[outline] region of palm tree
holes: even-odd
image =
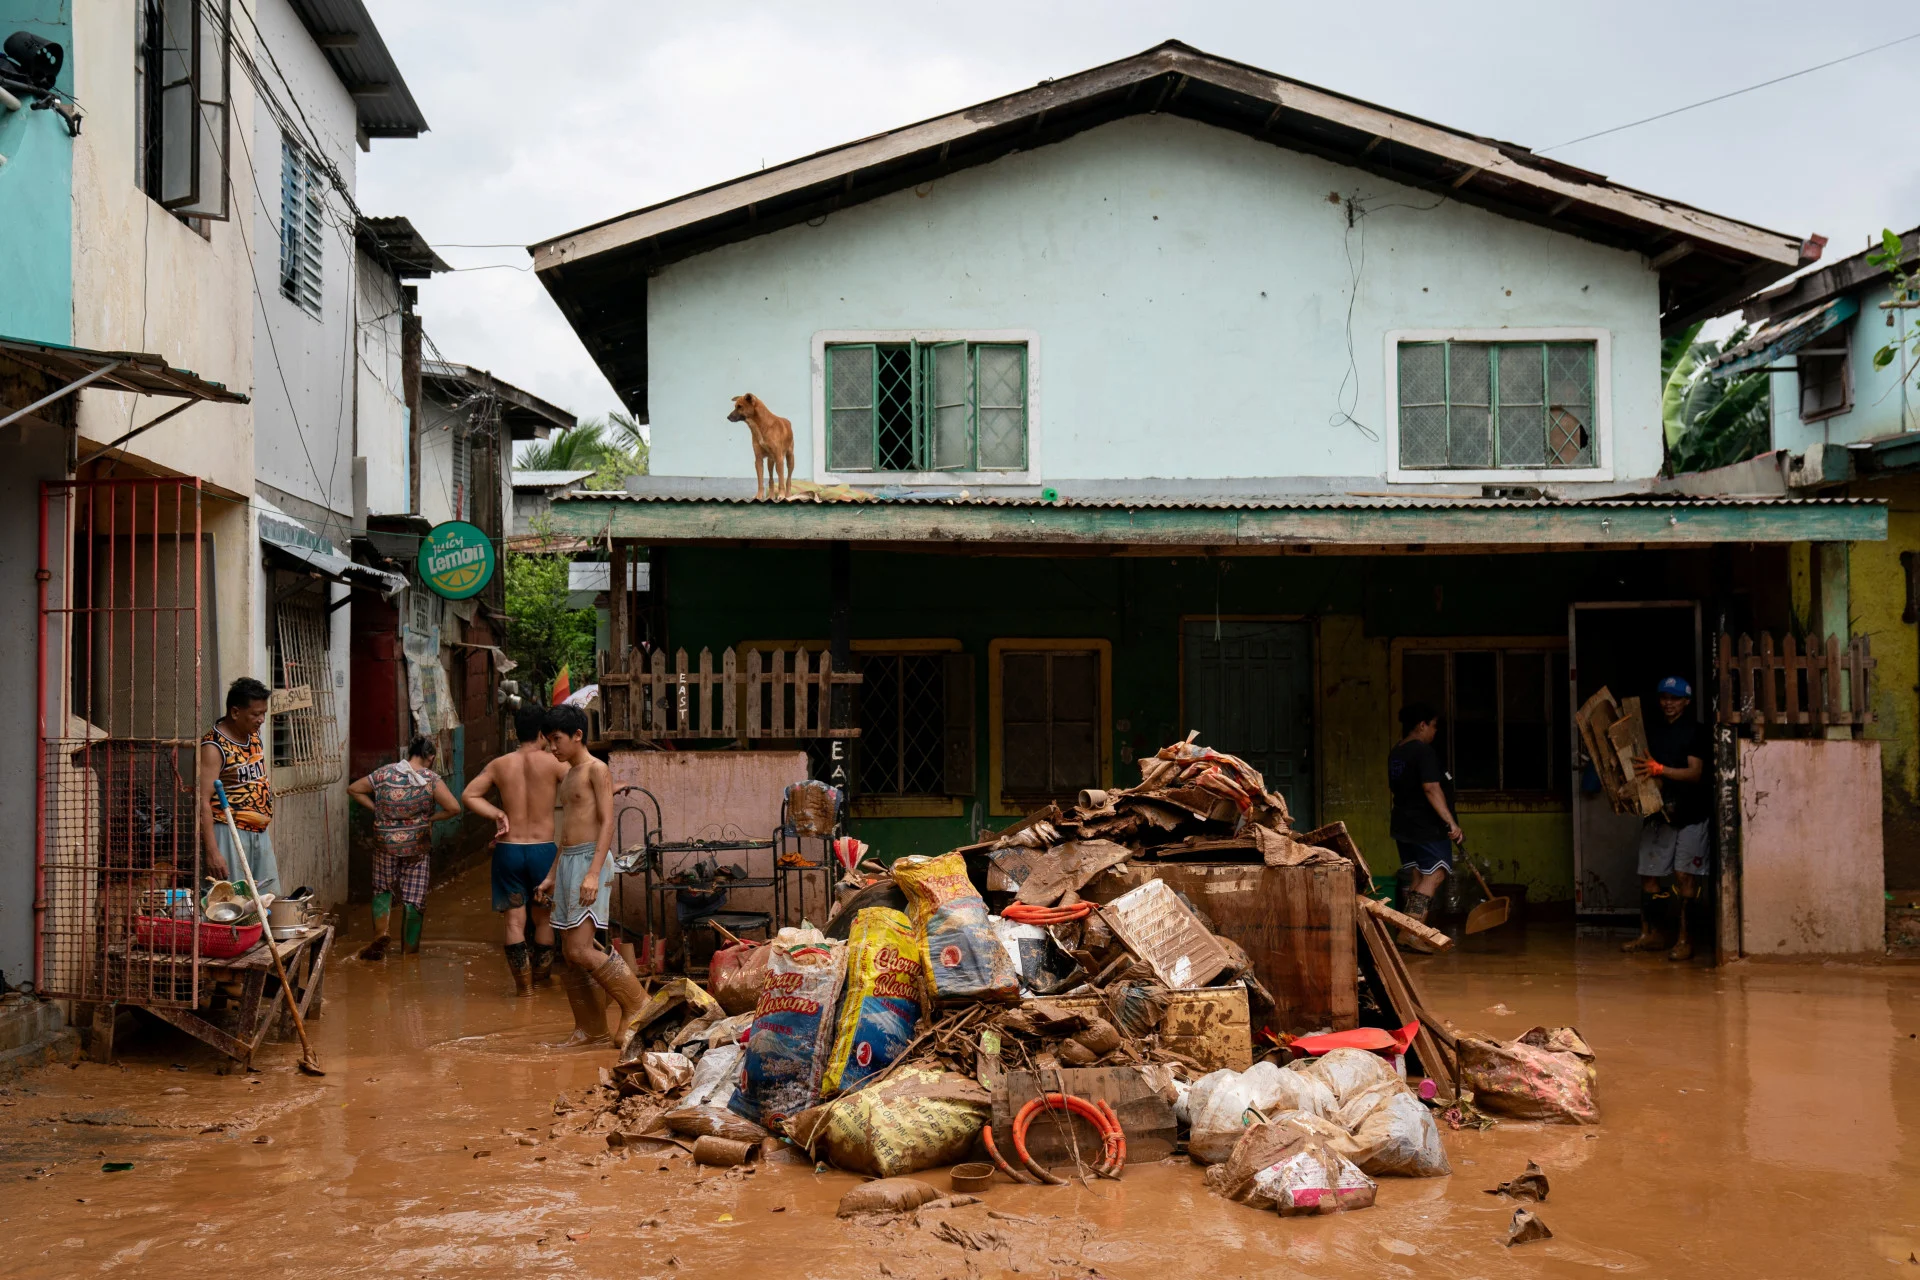
[[[589,419],[553,436],[548,441],[533,441],[523,446],[516,460],[517,469],[559,471],[596,470],[613,448],[605,437],[605,424],[601,420]]]
[[[1715,359],[1743,343],[1751,334],[1744,325],[1718,343],[1698,341],[1699,323],[1663,342],[1663,424],[1670,468],[1673,474],[1710,469],[1746,460],[1766,450],[1771,444],[1770,376],[1762,370],[1718,377],[1710,366]]]

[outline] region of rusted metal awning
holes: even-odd
[[[33,414],[48,405],[88,387],[146,395],[157,395],[183,398],[181,404],[109,443],[108,448],[117,446],[198,402],[247,403],[249,397],[189,371],[170,366],[164,357],[154,354],[90,349],[0,336],[0,356],[61,381],[59,389],[0,418],[0,428]]]

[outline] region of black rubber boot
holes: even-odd
[[[521,942],[508,944],[504,946],[507,963],[515,985],[517,996],[532,996],[528,944]]]
[[[557,947],[553,944],[542,944],[537,942],[528,943],[530,950],[531,980],[535,986],[551,985],[552,973]]]

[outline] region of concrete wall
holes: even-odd
[[[65,475],[67,430],[16,425],[0,430],[0,450],[4,450],[8,465],[0,469],[0,510],[12,514],[0,523],[0,775],[13,781],[0,790],[0,968],[14,984],[32,977],[35,843],[38,689],[36,683],[38,607],[38,538],[39,482]]]
[[[65,122],[52,111],[34,111],[26,99],[17,111],[0,110],[0,249],[0,335],[66,344],[72,340],[72,191],[73,157],[77,141],[68,138]],[[62,91],[74,91],[72,8],[70,0],[19,0],[0,7],[0,40],[17,30],[33,33],[68,48],[69,54],[56,83]]]
[[[424,391],[420,440],[420,514],[433,525],[454,519],[454,431],[469,429],[466,412],[455,410],[436,388]]]
[[[1874,352],[1894,339],[1899,330],[1886,328],[1880,304],[1891,298],[1891,286],[1884,281],[1854,293],[1859,313],[1835,330],[1815,340],[1815,345],[1828,346],[1843,332],[1850,337],[1849,362],[1853,391],[1850,410],[1808,423],[1800,418],[1799,376],[1794,371],[1772,374],[1770,388],[1773,419],[1773,447],[1799,453],[1816,443],[1844,444],[1920,429],[1920,394],[1910,376],[1904,385],[1899,375],[1903,367],[1911,371],[1911,354],[1881,370],[1873,367]]]
[[[317,319],[279,291],[282,151],[282,127],[269,111],[255,112],[248,142],[258,171],[259,191],[241,190],[248,208],[254,273],[259,283],[253,323],[256,352],[264,368],[278,367],[255,391],[255,462],[259,479],[326,509],[336,517],[325,532],[339,544],[346,544],[352,517],[353,399],[355,384],[355,246],[351,216],[339,195],[326,198],[322,239],[321,306]],[[300,103],[300,121],[352,189],[355,172],[355,108],[350,96],[286,0],[261,0],[255,19],[287,84],[274,84],[283,101],[290,95]]]
[[[1651,477],[1661,465],[1657,280],[1643,258],[1402,187],[1350,168],[1170,116],[1128,118],[1048,146],[672,265],[649,281],[650,404],[655,475],[751,476],[752,460],[744,429],[725,421],[730,396],[751,390],[795,424],[797,476],[814,473],[813,338],[827,330],[1020,329],[1032,332],[1033,446],[1041,481],[1086,477],[1385,476],[1388,458],[1384,389],[1389,331],[1426,328],[1593,327],[1611,335],[1615,474]],[[1349,227],[1347,196],[1374,210]]]
[[[159,353],[175,365],[239,390],[254,392],[251,231],[242,221],[208,222],[204,236],[150,199],[137,185],[134,81],[135,7],[131,4],[85,4],[75,11],[73,47],[67,52],[78,98],[87,108],[86,126],[74,145],[73,236],[82,249],[72,263],[73,343],[83,346]],[[201,477],[242,498],[253,489],[252,411],[246,406],[200,404],[132,442],[127,452],[165,470]],[[82,394],[79,423],[83,438],[105,443],[178,403],[102,392]],[[249,207],[253,178],[248,155],[236,146],[231,157],[232,208],[240,216]],[[236,73],[232,79],[235,136],[253,117],[254,101],[248,81]]]
[[[356,252],[356,321],[358,348],[354,413],[356,455],[366,460],[367,512],[378,515],[405,514],[410,510],[410,475],[409,418],[402,379],[401,284],[382,264],[358,248]]]
[[[1879,742],[1881,751],[1886,887],[1902,891],[1920,886],[1920,693],[1916,693],[1915,676],[1920,670],[1920,631],[1903,617],[1909,593],[1902,553],[1920,553],[1920,479],[1908,478],[1852,487],[1853,495],[1886,500],[1889,505],[1887,540],[1847,545],[1848,634],[1868,638],[1877,665],[1870,678],[1871,702],[1875,720],[1862,734]]]
[[[1741,889],[1742,951],[1759,955],[1883,954],[1886,917],[1883,894],[1880,743],[1871,741],[1826,741],[1814,739],[1739,743],[1742,885]]]

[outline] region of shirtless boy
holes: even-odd
[[[514,713],[519,748],[494,760],[463,788],[462,799],[469,810],[496,823],[496,842],[492,857],[492,906],[505,916],[505,955],[518,995],[531,996],[533,983],[550,981],[555,949],[549,906],[535,891],[550,871],[558,848],[554,841],[555,795],[569,768],[550,752],[542,733],[546,709],[527,704]],[[526,937],[529,912],[533,919],[534,939],[530,948]],[[496,788],[500,798],[497,806],[486,798]]]
[[[595,985],[619,1003],[622,1032],[645,1003],[645,992],[619,953],[600,950],[594,933],[608,924],[612,877],[604,874],[614,838],[615,819],[609,766],[591,755],[583,740],[589,724],[583,709],[562,704],[547,711],[543,730],[556,759],[570,767],[559,789],[561,850],[538,889],[539,899],[552,902],[552,924],[561,937],[562,977],[576,1025],[568,1043],[587,1044],[606,1038],[605,1003]]]

